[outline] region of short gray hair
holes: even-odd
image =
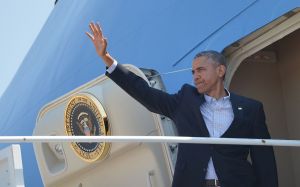
[[[209,51],[205,51],[199,52],[199,53],[195,55],[194,60],[197,58],[204,56],[211,59],[215,62],[221,65],[225,65],[223,66],[227,67],[226,62],[226,60],[224,56],[220,53],[216,51],[212,50],[207,50]]]

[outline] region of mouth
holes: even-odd
[[[197,81],[193,83],[197,86],[195,87],[202,87],[206,84],[205,83],[204,81]]]

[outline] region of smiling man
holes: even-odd
[[[106,75],[149,110],[166,116],[173,120],[180,136],[205,137],[248,138],[270,139],[270,136],[265,121],[265,115],[263,109],[263,105],[257,101],[231,93],[224,88],[224,79],[226,71],[226,63],[223,55],[215,51],[206,51],[198,53],[195,57],[192,64],[192,70],[195,87],[187,84],[183,85],[177,94],[169,94],[148,86],[147,82],[125,68],[113,58],[109,54],[106,50],[107,44],[107,40],[104,38],[99,24],[90,23],[90,27],[92,34],[87,32],[87,34],[95,46],[97,54],[100,56],[108,68],[106,71]],[[177,159],[172,186],[177,187],[276,187],[278,186],[275,158],[272,147],[228,145],[194,144],[179,144],[178,154]],[[251,163],[247,158],[250,153]]]

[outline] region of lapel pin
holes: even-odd
[[[242,107],[238,107],[238,110],[242,110]]]

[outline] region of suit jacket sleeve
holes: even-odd
[[[131,96],[143,105],[152,112],[162,114],[168,117],[172,118],[177,108],[181,98],[182,92],[180,91],[176,94],[169,94],[154,88],[150,87],[146,81],[128,70],[120,64],[118,64],[115,70],[111,74],[106,72],[106,75]]]
[[[258,184],[256,184],[260,187],[277,187],[278,185],[278,181],[276,163],[273,148],[269,146],[251,146],[250,149],[250,154],[255,174],[258,180]],[[258,108],[256,115],[255,121],[253,127],[253,132],[254,138],[261,139],[270,139],[270,137],[265,121],[265,114],[263,108],[263,106],[260,102]]]

